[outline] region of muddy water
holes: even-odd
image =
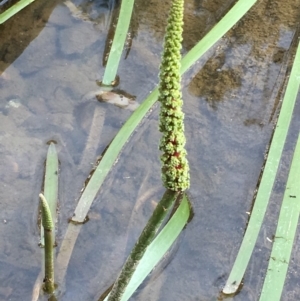
[[[38,247],[38,229],[36,225],[38,197],[42,184],[43,165],[49,139],[57,140],[60,162],[58,245],[64,235],[68,219],[72,214],[83,184],[98,156],[105,148],[132,112],[111,105],[85,99],[84,95],[98,88],[95,81],[103,75],[102,63],[111,14],[111,1],[90,2],[86,1],[74,1],[78,11],[71,10],[61,1],[40,1],[34,3],[16,17],[0,27],[1,42],[0,51],[1,124],[0,147],[1,152],[0,165],[1,208],[0,219],[0,300],[32,300],[32,289],[41,267],[41,251]],[[230,31],[184,79],[183,89],[187,145],[191,167],[191,187],[189,192],[194,209],[194,217],[183,233],[180,240],[161,269],[150,277],[131,300],[216,300],[233,263],[244,232],[267,146],[272,133],[282,89],[293,52],[292,42],[295,35],[299,1],[260,1],[234,29]],[[144,120],[130,140],[106,181],[89,214],[90,221],[84,225],[76,243],[65,281],[59,284],[59,300],[97,300],[103,291],[112,284],[127,254],[163,192],[160,182],[160,169],[157,150],[159,137],[157,122],[158,108],[154,107],[152,113]],[[126,60],[122,58],[119,69],[120,88],[135,96],[139,103],[155,87],[169,1],[145,1],[139,0],[136,4],[131,30],[133,41]],[[294,118],[267,217],[245,277],[243,290],[232,300],[256,301],[262,286],[271,248],[267,238],[272,237],[293,149],[300,123]],[[187,52],[222,16],[235,1],[186,1],[183,53]],[[282,300],[294,300],[300,294],[296,287],[299,250],[295,248]],[[298,104],[294,115],[300,115]]]

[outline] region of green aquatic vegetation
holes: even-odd
[[[119,131],[109,146],[92,176],[77,204],[72,220],[76,222],[83,223],[94,199],[97,193],[103,184],[104,180],[116,161],[122,149],[141,121],[158,99],[159,95],[158,88],[155,88],[144,100],[141,104],[130,117]],[[181,76],[185,72],[195,63],[212,47],[225,35],[227,31],[231,29],[255,3],[257,1],[251,0],[239,0],[232,8],[195,46],[182,58],[180,72]]]
[[[160,72],[160,82],[159,89],[160,95],[158,99],[161,103],[160,118],[160,130],[162,134],[160,149],[163,153],[161,157],[162,165],[162,179],[167,190],[162,199],[157,206],[125,263],[106,301],[116,301],[123,300],[122,297],[138,265],[150,244],[153,240],[158,230],[175,201],[180,194],[179,191],[183,191],[189,187],[189,168],[184,147],[185,143],[182,106],[182,102],[180,88],[180,63],[181,57],[180,52],[182,39],[183,21],[183,0],[174,0],[171,7],[165,39]]]
[[[190,214],[190,208],[188,200],[186,194],[184,194],[179,206],[173,215],[168,222],[155,238],[152,242],[147,248],[143,256],[140,260],[135,271],[132,276],[125,290],[121,301],[127,301],[133,294],[139,286],[148,275],[159,262],[163,257],[177,238],[181,232],[188,221]]]
[[[266,276],[259,301],[280,301],[283,288],[290,260],[290,258],[298,224],[300,209],[300,201],[299,203],[300,194],[300,135],[299,135],[290,170],[282,203],[273,245]]]
[[[190,184],[189,165],[186,157],[187,153],[185,149],[184,121],[184,115],[182,111],[182,99],[180,83],[181,79],[180,70],[182,33],[183,29],[183,0],[174,0],[170,12],[165,38],[160,71],[159,96],[158,100],[161,104],[160,111],[160,121],[159,128],[162,135],[159,148],[162,152],[161,158],[162,166],[162,179],[164,186],[168,189],[175,191],[183,191],[187,189]]]
[[[102,80],[102,84],[108,86],[112,85],[116,79],[117,71],[123,50],[127,35],[129,27],[133,9],[134,4],[134,0],[122,0],[120,12],[118,21],[116,29],[110,51],[103,78]]]
[[[0,24],[4,23],[6,21],[10,18],[12,17],[24,8],[36,0],[21,0],[15,4],[1,14],[0,15]]]
[[[279,165],[291,121],[300,83],[300,44],[299,44],[288,83],[282,103],[280,112],[271,143],[269,151],[255,201],[244,237],[237,256],[226,284],[223,290],[224,294],[233,294],[238,290],[247,267],[256,243],[267,208]]]
[[[52,294],[53,293],[55,288],[54,283],[54,265],[53,238],[53,234],[52,236],[53,228],[53,223],[51,215],[51,212],[48,203],[43,194],[39,195],[41,201],[42,213],[42,222],[44,229],[45,246],[44,249],[45,259],[44,263],[45,267],[45,271],[44,286],[45,290],[48,294]]]
[[[145,116],[157,99],[159,98],[162,104],[163,97],[166,97],[166,107],[161,115],[165,117],[166,123],[160,125],[160,128],[170,132],[179,129],[183,134],[183,114],[173,108],[173,103],[168,103],[171,99],[166,96],[171,95],[176,101],[177,105],[181,106],[182,102],[180,90],[180,76],[219,40],[250,8],[257,1],[245,0],[239,0],[221,21],[216,25],[212,29],[182,60],[180,65],[180,55],[176,65],[175,63],[178,57],[170,55],[169,62],[166,54],[161,67],[177,70],[175,76],[170,76],[170,80],[166,77],[170,74],[165,73],[166,80],[161,82],[159,89],[155,89],[132,115],[121,129],[110,145],[92,176],[81,197],[75,210],[73,221],[83,223],[91,205],[105,178],[113,166],[123,147],[144,116]],[[169,232],[162,232],[167,228],[164,228],[153,241],[153,234],[149,236],[147,242],[143,247],[144,257],[139,257],[141,253],[140,250],[136,255],[132,255],[139,263],[134,273],[130,272],[130,277],[121,279],[121,294],[124,294],[121,300],[124,301],[128,299],[153,266],[148,264],[148,256],[155,258],[153,262],[157,262],[160,257],[154,255],[159,252],[153,246],[158,239],[163,245],[168,239]],[[174,144],[168,145],[173,136],[166,136],[165,141],[163,136],[164,145],[161,149],[171,150],[173,159],[166,157],[165,161],[173,167],[179,167],[176,152],[177,148],[182,151],[180,159],[185,160],[184,140],[177,138],[178,145],[174,149]],[[177,232],[172,241],[169,241],[169,246],[174,241],[187,221],[190,212],[185,195],[174,215],[178,216],[178,220],[171,219],[177,226]],[[172,190],[185,190],[188,186],[188,167],[178,178],[177,182],[168,193],[176,194],[180,193]],[[168,112],[172,113],[171,117],[175,118],[176,122],[171,122],[169,118]],[[72,250],[76,240],[77,235],[74,241],[67,246]],[[120,298],[120,293],[116,293],[116,284],[113,292],[117,298]],[[163,93],[170,93],[168,94],[161,94],[165,87],[171,90]],[[170,180],[173,175],[168,169],[168,176]],[[108,85],[115,79],[115,75],[108,81]],[[158,247],[161,254],[164,254],[163,247]],[[177,5],[177,9],[180,5],[180,1],[176,0]],[[152,227],[153,233],[157,231],[156,227]],[[170,38],[170,48],[174,46]],[[81,227],[81,225],[77,226],[70,224],[70,227]],[[146,248],[145,247],[151,241],[153,242]],[[144,271],[142,276],[138,271]],[[172,30],[177,31],[176,25]],[[127,1],[122,0],[122,5]],[[179,208],[185,208],[181,212]],[[165,244],[164,249],[168,249]],[[163,72],[161,68],[161,77]],[[118,66],[119,61],[115,64]],[[134,281],[134,285],[130,284]]]
[[[156,207],[152,215],[148,221],[140,236],[132,250],[123,267],[118,277],[113,286],[107,301],[120,301],[122,297],[129,282],[137,266],[145,253],[147,248],[153,240],[158,230],[175,201],[179,197],[179,193],[169,190],[167,190],[161,200]]]
[[[55,145],[53,142],[51,142],[48,149],[45,167],[44,190],[44,195],[48,203],[50,210],[53,222],[55,223],[56,219],[56,215],[58,195],[58,157]],[[44,232],[43,225],[41,225],[41,245],[44,246]],[[55,231],[53,231],[53,241],[55,244]]]

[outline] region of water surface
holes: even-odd
[[[117,5],[119,1],[74,1],[78,14],[66,6],[63,1],[41,1],[35,2],[15,17],[0,27],[0,85],[1,91],[0,114],[0,189],[1,195],[0,300],[32,300],[32,289],[41,268],[41,250],[38,246],[38,195],[42,188],[44,162],[47,150],[46,141],[56,140],[60,158],[59,219],[57,225],[58,248],[66,230],[68,218],[72,215],[85,180],[97,159],[132,112],[107,104],[85,99],[84,95],[98,88],[96,82],[105,73],[102,63],[109,37],[110,21],[113,22],[112,5]],[[194,212],[194,216],[161,268],[151,276],[131,300],[175,300],[208,301],[217,299],[231,269],[244,233],[267,147],[271,138],[279,107],[282,89],[293,53],[299,1],[273,1],[259,1],[247,15],[203,58],[183,77],[183,91],[188,157],[191,168],[191,187],[189,192]],[[131,138],[104,184],[89,213],[89,222],[84,225],[78,237],[65,279],[59,288],[59,300],[96,300],[113,282],[128,253],[164,191],[161,185],[158,143],[160,135],[157,128],[158,105],[156,105]],[[131,28],[132,44],[125,60],[125,53],[119,67],[120,88],[136,96],[140,104],[156,84],[169,1],[147,1],[137,0]],[[268,240],[275,232],[276,221],[299,126],[296,116],[300,113],[297,105],[285,152],[264,225],[244,280],[244,287],[233,300],[256,301],[262,286],[272,245]],[[203,1],[185,1],[185,19],[183,53],[191,49],[228,10],[234,1]],[[295,246],[282,301],[294,300],[299,293],[297,286],[298,248]]]

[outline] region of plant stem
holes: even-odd
[[[45,279],[44,277],[45,290],[48,294],[52,294],[53,293],[55,288],[54,283],[54,265],[53,242],[53,237],[52,233],[53,229],[53,223],[50,210],[48,203],[43,194],[39,194],[42,206],[42,222],[44,229],[45,248],[44,246],[45,254]]]
[[[45,167],[44,190],[44,196],[49,206],[51,213],[53,224],[55,224],[56,218],[57,203],[58,195],[58,157],[55,145],[53,142],[51,142],[48,149],[46,163]],[[44,229],[42,225],[41,230],[41,245],[44,246]],[[55,245],[55,231],[52,231],[53,239]]]
[[[143,256],[147,248],[153,240],[158,230],[167,214],[172,206],[179,195],[179,192],[175,192],[170,190],[167,190],[160,201],[142,232],[140,236],[124,265],[114,285],[108,298],[108,301],[120,301],[125,290],[139,262]]]

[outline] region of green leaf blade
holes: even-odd
[[[299,135],[290,170],[283,200],[281,207],[277,228],[267,271],[261,295],[259,301],[280,301],[283,288],[287,272],[298,223],[300,210],[300,141],[300,135]]]
[[[10,18],[16,14],[21,10],[27,6],[31,3],[35,1],[33,0],[21,0],[5,11],[1,14],[0,15],[0,24],[2,24]]]
[[[120,301],[131,278],[144,254],[151,243],[164,220],[166,216],[171,209],[176,200],[182,199],[183,195],[181,193],[167,189],[162,198],[156,207],[153,213],[147,223],[138,239],[128,257],[125,262],[119,275],[113,286],[107,301]]]
[[[112,84],[116,77],[117,71],[121,57],[130,23],[134,2],[134,0],[122,0],[120,12],[118,21],[113,41],[111,48],[106,66],[105,71],[102,82],[103,84],[108,86]]]
[[[108,148],[99,164],[91,178],[82,195],[74,212],[74,216],[72,217],[72,221],[79,223],[83,223],[85,219],[90,207],[100,188],[107,175],[117,159],[118,155],[129,138],[142,119],[150,109],[157,99],[158,95],[158,90],[155,90],[148,96],[147,101],[143,102],[138,108],[131,116],[118,133]]]
[[[178,237],[181,232],[186,224],[189,218],[190,214],[190,209],[186,195],[184,194],[183,198],[179,206],[169,221],[152,242],[147,249],[144,255],[140,261],[122,297],[121,301],[127,301],[133,294],[139,286],[149,274],[162,258]],[[104,301],[107,301],[109,296],[107,296]]]
[[[278,120],[272,140],[269,152],[256,198],[245,234],[237,256],[229,277],[223,290],[223,293],[227,294],[231,294],[235,293],[240,285],[253,251],[265,214],[276,176],[280,160],[284,146],[292,116],[300,83],[300,43],[299,43],[293,66],[284,97]]]

